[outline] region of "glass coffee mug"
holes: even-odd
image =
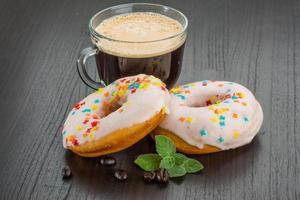
[[[170,88],[174,86],[181,72],[182,60],[187,32],[188,20],[182,13],[172,8],[163,5],[140,3],[134,3],[130,4],[125,4],[111,7],[101,11],[92,17],[89,23],[89,28],[93,47],[86,48],[81,52],[77,62],[78,73],[85,84],[91,88],[96,89],[100,87],[104,87],[119,78],[143,73],[144,74],[153,75],[159,78],[166,83],[167,87]],[[165,30],[175,30],[174,33],[169,33],[167,37],[153,37],[157,39],[143,41],[139,39],[133,39],[129,40],[125,36],[122,40],[122,30],[130,28],[129,32],[133,31],[139,35],[139,26],[130,27],[130,23],[126,23],[126,20],[130,20],[130,17],[123,17],[122,21],[129,26],[120,28],[119,38],[115,39],[106,35],[101,33],[97,28],[104,20],[111,19],[116,16],[128,16],[131,14],[138,14],[139,18],[146,17],[141,26],[154,30],[151,26],[151,20],[160,20],[164,27],[159,29],[160,32],[152,34],[160,34]],[[95,56],[96,63],[100,81],[98,82],[92,79],[88,74],[86,68],[86,61],[90,56]],[[109,32],[114,28],[114,24],[112,23],[107,26],[109,30],[101,30],[104,32]],[[180,26],[180,29],[176,28],[176,24]],[[140,34],[146,34],[142,30]]]

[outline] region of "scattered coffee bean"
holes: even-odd
[[[166,169],[159,168],[161,169],[156,170],[156,180],[161,183],[167,183],[169,179],[169,175]]]
[[[69,166],[65,166],[62,170],[62,173],[63,179],[69,179],[72,175],[72,174],[71,170]]]
[[[128,177],[128,175],[126,171],[121,169],[117,170],[116,170],[114,174],[115,178],[117,178],[117,179],[122,181],[127,179]]]
[[[101,158],[100,159],[100,164],[104,166],[109,166],[117,164],[116,163],[116,159],[112,157],[103,157]]]
[[[156,174],[156,172],[154,171],[150,171],[152,172],[144,172],[144,180],[151,182],[151,181],[155,180]]]

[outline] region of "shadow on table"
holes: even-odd
[[[80,188],[84,188],[95,193],[101,193],[102,197],[106,195],[110,197],[114,196],[118,197],[118,193],[125,189],[132,191],[141,187],[148,187],[163,190],[168,185],[161,185],[143,182],[143,171],[138,168],[133,162],[136,156],[145,153],[154,152],[154,142],[149,136],[132,147],[124,151],[111,155],[117,159],[117,165],[112,167],[108,166],[102,166],[96,163],[98,158],[85,158],[78,156],[68,150],[65,155],[65,163],[70,166],[74,176],[71,181],[76,183],[76,185],[80,185]],[[246,175],[248,168],[242,167],[255,158],[252,158],[260,152],[260,144],[258,138],[256,137],[251,144],[245,146],[237,149],[205,155],[189,155],[192,157],[200,161],[205,167],[203,172],[189,176],[172,179],[172,183],[179,185],[183,184],[192,180],[197,182],[200,180],[204,181],[208,179],[220,179],[220,183],[222,183],[222,179],[229,179],[225,176],[233,176],[229,173],[223,173],[228,169],[234,169],[234,177]],[[120,182],[114,178],[114,170],[122,168],[128,171],[128,180],[124,182]],[[118,184],[124,185],[121,188]]]

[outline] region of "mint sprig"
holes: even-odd
[[[156,149],[157,153],[162,157],[170,156],[176,153],[176,147],[173,142],[173,141],[168,138],[168,137],[161,135],[157,135],[156,137],[155,135],[155,139]]]
[[[153,153],[140,155],[134,162],[136,164],[141,168],[146,171],[153,171],[162,168],[166,169],[168,172],[170,177],[178,177],[183,176],[187,173],[195,173],[204,169],[203,165],[198,161],[194,159],[189,158],[183,154],[179,153],[176,153],[176,147],[172,140],[165,136],[161,135],[157,135],[155,138],[156,150],[158,154]]]
[[[157,170],[160,166],[161,161],[162,159],[159,155],[155,154],[154,154],[148,153],[150,154],[145,154],[138,156],[136,160],[133,162],[136,164],[144,170],[147,171],[152,171]]]

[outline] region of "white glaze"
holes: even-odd
[[[223,150],[235,148],[250,143],[261,127],[263,119],[263,112],[259,103],[248,89],[236,83],[221,81],[202,81],[181,86],[171,90],[171,96],[170,113],[160,125],[160,127],[169,130],[191,145],[201,148],[206,144],[214,146]],[[219,95],[217,103],[207,107],[206,101],[215,95]],[[226,95],[230,94],[232,96],[237,93],[241,93],[240,97],[236,95],[232,98],[224,100]],[[240,102],[233,102],[238,100]],[[238,115],[233,115],[234,113]]]
[[[169,94],[164,84],[158,79],[152,76],[142,75],[133,76],[120,79],[106,87],[102,88],[98,91],[91,94],[82,100],[72,109],[65,122],[62,133],[63,133],[63,144],[66,149],[69,146],[84,144],[101,138],[117,130],[125,128],[129,128],[134,125],[148,120],[161,111],[168,112],[167,105],[169,98]],[[114,102],[110,105],[117,105],[122,106],[106,116],[104,111],[107,107],[107,104],[102,102]],[[94,115],[95,119],[90,118],[84,125],[85,117]],[[97,128],[93,128],[92,122],[97,123]],[[135,81],[139,79],[139,84]],[[84,105],[79,105],[84,102]]]

